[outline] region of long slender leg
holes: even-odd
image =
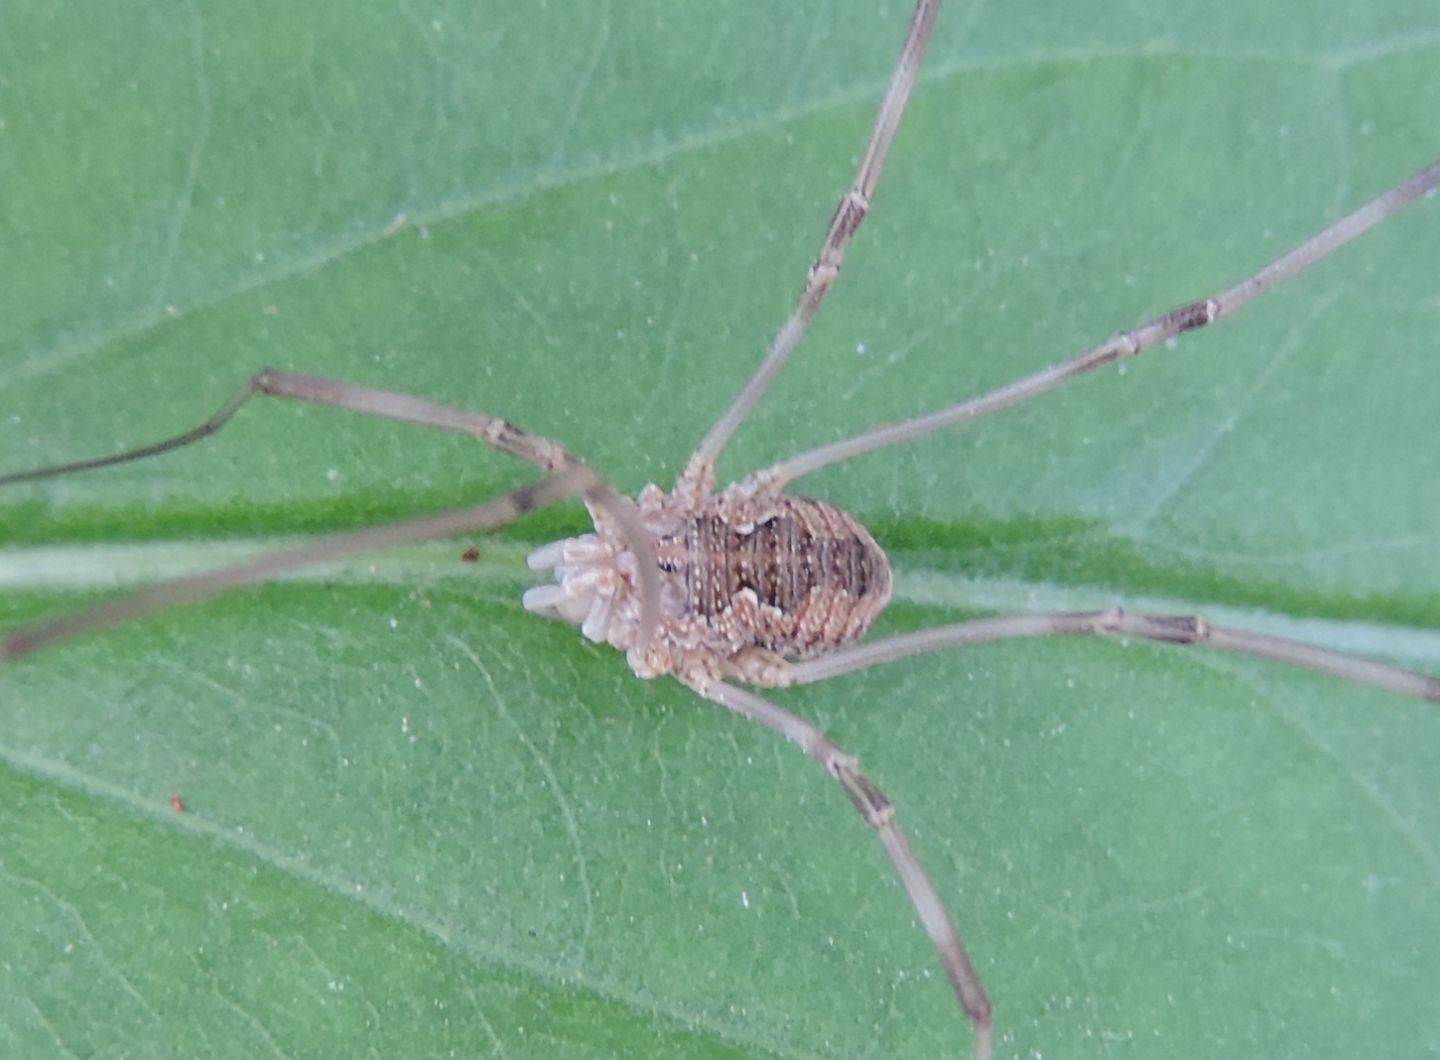
[[[550,440],[531,435],[500,419],[390,391],[354,385],[324,378],[263,369],[255,374],[206,421],[173,437],[112,455],[0,475],[0,486],[137,461],[182,448],[217,433],[252,398],[258,395],[287,398],[470,435],[486,444],[554,473],[577,462],[561,446]]]
[[[641,524],[635,505],[554,441],[525,432],[503,419],[394,392],[322,378],[265,369],[255,374],[205,422],[170,438],[110,456],[71,462],[0,476],[1,486],[138,461],[190,445],[218,432],[251,398],[257,395],[292,399],[469,435],[492,447],[533,464],[563,479],[570,495],[576,495],[604,510],[621,528],[636,555],[642,594],[639,647],[643,652],[659,620],[659,582],[653,540]],[[172,582],[56,623],[59,627],[72,620],[79,624],[73,632],[110,624],[180,602],[205,598],[228,587],[262,579],[266,575],[240,576],[237,572],[265,564],[259,560],[212,575],[232,573],[241,578],[213,589],[200,589],[208,575]],[[330,541],[345,548],[342,556],[402,542],[447,536],[441,529],[425,530],[426,518],[375,529],[379,544],[340,545],[346,534],[314,542],[316,549]],[[283,561],[272,573],[335,557],[321,553],[313,560],[285,561],[285,557],[307,555],[305,548],[271,557]],[[481,530],[485,526],[466,523],[450,533]],[[193,587],[168,597],[166,593],[193,583]],[[62,631],[45,639],[45,643],[71,634]],[[112,611],[119,617],[99,618],[100,611]],[[367,531],[354,535],[359,541]]]
[[[15,660],[54,643],[180,605],[203,601],[236,587],[261,582],[285,572],[405,544],[498,528],[531,510],[586,492],[595,476],[589,470],[577,465],[486,503],[427,516],[320,537],[292,549],[273,552],[248,561],[164,582],[51,621],[9,633],[0,643],[0,662]]]
[[[934,886],[910,846],[896,819],[893,805],[860,768],[858,761],[840,748],[817,727],[781,707],[746,690],[697,673],[681,677],[697,694],[772,729],[804,750],[841,785],[866,824],[874,830],[898,874],[921,923],[933,943],[957,997],[974,1026],[974,1060],[988,1060],[991,1050],[991,1006],[978,976]]]
[[[803,475],[863,453],[916,439],[930,432],[1029,400],[1064,382],[1105,365],[1134,356],[1185,331],[1195,330],[1238,311],[1254,298],[1328,256],[1331,252],[1440,187],[1440,160],[1435,161],[1389,191],[1371,201],[1226,291],[1190,302],[1119,333],[1071,359],[1025,377],[989,393],[939,411],[803,452],[748,477],[745,481],[756,489],[778,490]]]
[[[850,647],[816,659],[792,664],[758,659],[743,677],[768,686],[790,686],[811,683],[920,653],[997,640],[1058,635],[1080,635],[1139,638],[1183,645],[1200,645],[1288,664],[1440,704],[1440,678],[1422,674],[1289,639],[1213,625],[1196,616],[1132,614],[1117,608],[1103,611],[1043,613],[982,619],[936,627]]]
[[[912,14],[908,32],[853,181],[837,205],[819,253],[811,267],[795,308],[772,340],[766,356],[732,403],[705,435],[681,475],[676,491],[705,492],[714,486],[714,461],[791,355],[839,273],[846,249],[866,214],[887,155],[913,88],[941,0],[919,0]]]

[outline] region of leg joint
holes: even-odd
[[[878,831],[889,825],[895,814],[893,805],[883,793],[862,772],[856,759],[848,755],[836,752],[827,756],[825,763],[827,769],[842,786],[862,818],[869,827]]]

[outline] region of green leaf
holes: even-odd
[[[830,781],[790,746],[520,609],[526,547],[584,524],[567,508],[485,540],[473,566],[453,542],[231,596],[52,649],[0,671],[0,1050],[10,1055],[940,1056],[965,1052],[970,1033],[881,853]],[[0,37],[0,471],[112,452],[195,425],[262,364],[335,377],[494,412],[564,443],[629,490],[671,477],[750,370],[790,304],[862,144],[908,16],[905,3],[400,5],[10,2]],[[1432,1014],[1440,932],[1440,718],[1435,707],[1262,663],[1154,645],[1037,640],[911,660],[776,698],[826,727],[892,797],[992,992],[1000,1056],[1422,1055],[1440,1050]],[[727,476],[872,425],[936,408],[1050,363],[1152,313],[1230,283],[1436,156],[1440,19],[1415,4],[1027,4],[948,7],[871,214],[811,335],[722,461]],[[855,511],[893,552],[899,593],[881,634],[973,613],[1112,602],[1198,611],[1440,671],[1437,203],[1427,202],[1217,327],[990,420],[818,474],[803,487]],[[145,463],[9,489],[0,496],[4,624],[65,612],[110,589],[307,533],[496,495],[535,474],[470,442],[336,412],[258,404],[207,444]]]

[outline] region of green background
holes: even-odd
[[[0,1054],[19,1056],[944,1056],[968,1051],[968,1030],[882,856],[832,783],[793,749],[666,682],[638,683],[617,655],[521,611],[525,549],[584,523],[570,508],[485,540],[476,566],[447,543],[233,596],[50,650],[0,674]],[[858,153],[907,18],[907,4],[629,2],[402,5],[7,1],[0,20],[0,469],[109,452],[191,426],[261,364],[337,377],[491,411],[559,439],[629,490],[672,477],[782,320]],[[920,659],[779,696],[855,751],[898,806],[995,999],[998,1056],[1415,1056],[1440,1050],[1433,995],[1440,976],[1440,716],[1434,707],[1265,664],[1158,646],[1067,641],[1000,645]],[[1177,302],[1227,284],[1440,154],[1440,19],[1432,3],[957,3],[947,9],[873,211],[814,332],[723,459],[722,476],[1001,384]],[[816,475],[804,488],[855,511],[893,553],[899,588],[882,633],[988,611],[1146,601],[1298,634],[1440,672],[1439,203],[1429,202],[1222,325],[991,420]],[[490,496],[534,474],[472,443],[325,410],[259,405],[204,448],[0,494],[0,588],[6,625],[305,532]]]

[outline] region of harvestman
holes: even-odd
[[[846,249],[865,216],[918,71],[941,0],[920,0],[852,184],[841,198],[797,304],[739,395],[702,440],[669,494],[648,485],[633,502],[555,442],[527,434],[504,420],[388,391],[277,371],[260,371],[203,424],[178,436],[121,454],[0,476],[3,485],[139,460],[181,447],[214,433],[256,394],[294,399],[465,434],[543,469],[544,479],[485,504],[319,539],[289,551],[166,583],[9,635],[0,646],[0,661],[15,660],[51,643],[298,568],[390,546],[499,527],[528,511],[566,498],[581,497],[591,514],[596,532],[539,548],[528,559],[533,569],[553,569],[555,582],[526,592],[525,608],[576,624],[587,638],[622,649],[638,677],[672,676],[700,695],[783,735],[810,755],[838,782],[883,845],[974,1029],[974,1056],[991,1055],[991,1005],[937,892],[912,851],[890,803],[850,756],[813,725],[736,683],[775,688],[810,683],[918,653],[985,641],[1062,634],[1133,637],[1186,645],[1201,645],[1303,667],[1440,703],[1440,679],[1290,640],[1211,625],[1198,617],[1107,611],[1033,614],[968,621],[858,645],[890,594],[890,572],[884,553],[857,521],[829,504],[786,494],[789,484],[819,468],[1028,400],[1065,381],[1232,314],[1256,297],[1440,186],[1439,160],[1236,285],[1122,331],[1082,354],[990,393],[921,417],[810,450],[715,491],[715,460],[790,356],[836,278]]]

